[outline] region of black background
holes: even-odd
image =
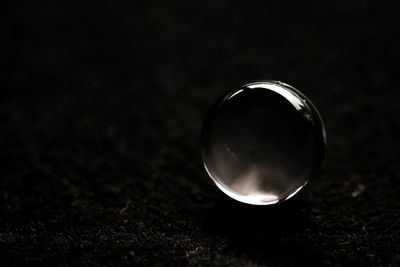
[[[3,67],[0,94],[0,263],[7,265],[30,263],[79,265],[116,265],[134,263],[161,265],[230,265],[234,266],[319,264],[400,265],[399,107],[398,74],[400,59],[400,27],[397,7],[386,2],[344,1],[287,2],[282,1],[170,1],[67,3],[27,1],[16,2],[3,10],[1,62]],[[328,139],[328,149],[321,171],[307,189],[294,199],[276,207],[255,207],[232,201],[215,187],[203,169],[199,148],[199,137],[202,121],[210,105],[222,94],[245,83],[262,79],[282,80],[303,91],[319,109],[325,121]]]

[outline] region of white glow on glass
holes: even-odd
[[[300,100],[298,96],[294,95],[294,94],[283,87],[278,85],[264,82],[265,83],[257,83],[248,85],[248,88],[253,89],[258,88],[262,88],[266,89],[271,90],[281,95],[287,99],[296,109],[296,110],[300,110],[304,108],[304,103]]]

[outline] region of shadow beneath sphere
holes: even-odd
[[[225,198],[219,200],[207,213],[202,224],[206,233],[213,237],[218,237],[226,240],[228,250],[233,251],[234,254],[240,254],[252,257],[255,259],[261,259],[271,263],[277,262],[296,263],[318,263],[315,235],[310,235],[317,226],[310,220],[310,204],[302,200],[294,199],[277,205],[269,206],[256,206],[244,204]]]

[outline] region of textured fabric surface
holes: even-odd
[[[121,265],[134,263],[144,265],[280,266],[310,264],[400,265],[400,165],[398,83],[400,32],[397,10],[393,5],[363,1],[317,1],[306,5],[301,2],[174,1],[116,2],[87,4],[79,3],[58,4],[54,1],[16,3],[6,12],[1,53],[3,79],[0,88],[0,266],[38,263],[52,265]],[[328,148],[321,170],[309,186],[294,199],[274,207],[256,207],[235,202],[219,191],[208,177],[202,165],[199,147],[199,137],[202,121],[210,105],[222,94],[247,82],[262,79],[282,80],[303,91],[319,109],[326,124]]]

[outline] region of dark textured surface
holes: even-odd
[[[148,2],[140,5],[127,2],[57,5],[54,1],[17,3],[5,12],[7,23],[3,25],[1,60],[3,66],[0,99],[0,266],[19,264],[117,265],[134,263],[161,265],[217,265],[246,266],[318,264],[400,265],[400,174],[398,82],[400,31],[396,6],[382,3],[374,4],[364,1],[319,1],[309,5],[272,2],[199,1],[195,2]],[[202,167],[199,148],[200,126],[209,106],[225,91],[255,79],[282,80],[302,90],[317,106],[325,120],[328,137],[327,155],[318,177],[295,199],[276,207],[254,207],[231,201],[213,185]]]

